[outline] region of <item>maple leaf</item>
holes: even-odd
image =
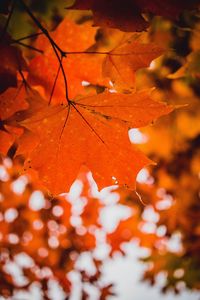
[[[38,146],[32,151],[30,156],[27,160],[27,166],[37,170],[44,184],[54,193],[59,193],[68,190],[70,186],[75,179],[82,165],[86,165],[92,172],[95,179],[100,187],[115,183],[114,177],[120,185],[126,184],[131,187],[135,188],[135,178],[138,172],[142,167],[150,162],[135,146],[131,144],[128,138],[128,129],[132,127],[139,127],[144,126],[161,115],[169,113],[172,109],[163,103],[155,102],[150,96],[148,91],[141,91],[134,94],[118,94],[106,92],[98,95],[86,97],[73,102],[69,102],[68,105],[61,105],[49,106],[44,101],[44,107],[31,117],[20,123],[23,126],[37,134],[39,138]]]
[[[150,62],[162,54],[163,50],[154,43],[149,43],[145,44],[140,41],[141,37],[135,34],[128,38],[123,39],[115,48],[108,53],[103,63],[103,74],[111,79],[114,85],[117,90],[126,89],[130,89],[135,87],[135,72],[139,69],[149,66]]]

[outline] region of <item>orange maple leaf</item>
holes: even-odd
[[[103,75],[109,77],[113,83],[115,88],[119,91],[125,89],[131,89],[135,88],[135,72],[139,69],[143,68],[148,67],[151,61],[162,54],[163,50],[154,43],[144,43],[140,41],[140,35],[135,34],[130,37],[126,39],[126,34],[123,40],[111,51],[109,52],[104,61],[103,66]]]
[[[128,129],[132,127],[139,127],[144,126],[153,120],[162,115],[169,113],[173,109],[164,104],[154,101],[149,94],[149,91],[143,91],[132,94],[121,94],[105,92],[98,95],[90,96],[74,101],[70,101],[67,105],[59,104],[54,106],[50,106],[44,101],[43,108],[29,118],[21,122],[21,125],[35,133],[39,136],[39,143],[31,153],[26,162],[27,167],[36,169],[45,185],[49,188],[51,192],[57,194],[68,190],[83,165],[87,166],[91,171],[100,188],[117,182],[121,185],[125,185],[135,188],[135,179],[139,170],[151,161],[134,146],[130,142],[128,138]]]

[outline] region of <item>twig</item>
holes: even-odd
[[[39,21],[34,15],[29,8],[24,2],[23,0],[18,0],[21,4],[25,10],[37,26],[45,36],[46,36],[50,43],[57,58],[59,62],[60,68],[62,72],[65,86],[66,98],[66,99],[69,105],[70,103],[70,102],[68,94],[68,90],[67,77],[65,71],[63,67],[62,60],[63,57],[66,57],[66,52],[62,50],[52,38],[49,33],[48,31]]]
[[[35,51],[41,53],[43,53],[43,50],[41,50],[35,47],[24,43],[20,41],[14,40],[9,44],[17,44],[27,48]]]

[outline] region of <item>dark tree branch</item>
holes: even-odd
[[[32,20],[33,20],[36,25],[47,38],[49,41],[57,58],[59,62],[60,68],[63,75],[64,82],[65,86],[65,94],[67,102],[70,104],[70,102],[68,94],[68,87],[67,78],[62,62],[62,58],[66,57],[66,52],[62,50],[52,38],[49,33],[48,31],[39,21],[34,15],[29,8],[24,2],[23,0],[18,0]],[[57,80],[56,78],[55,80]]]

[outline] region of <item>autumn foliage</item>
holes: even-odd
[[[150,255],[143,259],[147,266],[143,279],[153,284],[158,273],[165,271],[164,293],[171,287],[177,293],[182,290],[181,282],[189,289],[200,289],[199,254],[200,247],[199,206],[199,141],[200,53],[199,34],[200,26],[198,1],[167,1],[167,9],[158,1],[91,1],[46,1],[42,4],[37,0],[19,1],[1,1],[0,6],[0,152],[1,156],[0,179],[0,296],[11,297],[18,291],[29,291],[32,285],[39,282],[44,299],[49,299],[49,284],[53,280],[59,284],[68,300],[73,288],[69,277],[72,271],[78,272],[81,279],[81,299],[90,299],[85,285],[89,284],[97,289],[101,300],[115,294],[113,284],[102,284],[102,268],[105,258],[99,258],[96,254],[98,247],[106,245],[109,249],[106,257],[112,257],[116,252],[125,255],[122,245],[137,240],[140,246],[150,249]],[[113,230],[107,230],[102,220],[102,213],[113,205],[129,208],[129,216],[118,222]],[[78,261],[88,252],[94,269],[92,273],[80,267]],[[16,265],[23,279],[18,281],[9,268],[10,264]],[[178,239],[180,245],[175,249],[169,248],[174,237]],[[153,223],[144,216],[150,212],[158,219]],[[141,180],[139,174],[145,174]],[[141,141],[137,140],[138,133]]]

